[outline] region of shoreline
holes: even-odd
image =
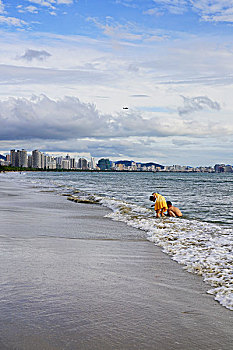
[[[46,169],[28,168],[16,169],[6,166],[7,170],[3,170],[5,166],[0,166],[0,173],[23,172],[73,172],[77,172],[104,173],[166,173],[164,174],[176,173],[187,174],[185,173],[192,174],[224,174],[224,175],[228,174],[232,174],[233,172],[227,172],[207,171],[185,171],[180,170],[174,171],[161,170],[157,171],[151,170],[113,170],[115,169],[109,170],[83,169]]]
[[[102,206],[74,203],[61,196],[46,192],[42,192],[25,184],[17,185],[0,176],[1,253],[0,262],[3,270],[0,285],[2,292],[0,307],[2,318],[0,322],[0,343],[3,349],[37,350],[88,349],[113,350],[150,349],[163,350],[177,349],[229,350],[233,342],[232,330],[233,320],[232,312],[219,305],[206,291],[208,287],[199,276],[190,274],[152,243],[143,238],[143,232],[132,228],[121,222],[116,222],[104,217],[110,211]]]

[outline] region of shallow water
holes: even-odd
[[[73,173],[43,173],[9,174],[13,181],[29,182],[41,190],[54,191],[60,193],[68,193],[73,194],[75,198],[96,200],[113,211],[107,216],[116,221],[122,221],[128,225],[142,230],[142,236],[146,230],[148,240],[159,246],[176,261],[184,265],[189,272],[196,273],[203,276],[204,280],[210,285],[209,292],[214,295],[216,300],[229,309],[233,310],[233,273],[232,260],[233,232],[232,228],[233,216],[233,174],[145,173],[91,173],[87,172]],[[164,195],[166,199],[171,201],[183,211],[183,218],[172,218],[156,219],[148,197],[151,193],[156,191]]]
[[[226,227],[232,227],[233,217],[233,174],[191,173],[111,173],[70,172],[64,173],[44,173],[27,173],[23,176],[33,182],[50,187],[59,186],[70,187],[80,189],[84,191],[123,200],[127,202],[149,207],[151,203],[148,198],[151,193],[156,191],[164,195],[166,199],[171,201],[177,206],[181,208],[184,215],[190,219],[196,219],[207,222],[218,223]]]

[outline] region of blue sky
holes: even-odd
[[[40,149],[54,154],[68,152],[78,156],[108,157],[114,160],[122,158],[140,161],[154,161],[162,164],[213,165],[219,162],[232,163],[233,135],[232,99],[233,79],[233,0],[101,0],[36,0],[20,1],[0,0],[0,41],[1,47],[0,68],[0,152],[5,153],[11,148]],[[123,110],[124,105],[130,109]]]

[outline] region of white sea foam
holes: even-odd
[[[106,215],[111,219],[124,222],[128,225],[146,231],[149,240],[162,248],[164,252],[170,255],[172,259],[185,266],[184,268],[189,272],[203,276],[204,281],[208,283],[212,288],[206,292],[214,295],[215,299],[222,305],[233,311],[233,286],[232,245],[233,232],[229,229],[224,229],[217,225],[207,223],[194,220],[189,220],[181,218],[167,218],[156,219],[152,210],[122,201],[111,198],[96,196],[102,205],[112,209],[112,213]]]

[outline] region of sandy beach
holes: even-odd
[[[233,313],[220,305],[206,291],[208,287],[199,276],[190,274],[152,243],[148,241],[141,231],[131,228],[120,222],[115,222],[104,216],[110,211],[98,205],[78,204],[67,200],[66,197],[32,187],[25,183],[15,185],[12,181],[8,181],[7,174],[0,174],[0,239],[1,243],[0,258],[1,271],[0,282],[0,350],[129,350],[133,349],[142,350],[152,349],[156,350],[191,349],[228,350],[233,348]]]

